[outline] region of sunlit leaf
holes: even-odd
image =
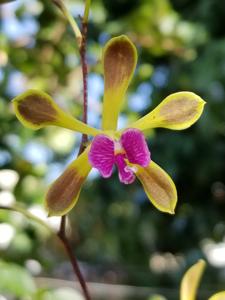
[[[67,287],[63,288],[59,288],[55,290],[45,292],[42,296],[42,298],[43,300],[48,299],[61,300],[84,300],[84,297],[77,291],[71,288],[66,288]]]
[[[1,261],[0,262],[0,291],[19,297],[24,296],[31,295],[35,292],[36,288],[33,279],[26,269],[22,268],[22,267],[12,263],[8,263]]]
[[[0,0],[0,4],[1,4],[12,2],[17,0]]]

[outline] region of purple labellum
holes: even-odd
[[[149,164],[151,159],[150,156],[150,152],[144,137],[143,133],[137,129],[130,128],[123,132],[119,141],[114,140],[106,135],[102,134],[95,137],[92,142],[89,154],[89,161],[94,168],[98,169],[101,175],[106,178],[111,176],[114,164],[117,166],[119,174],[119,180],[124,183],[128,184],[132,183],[135,179],[135,173],[134,175],[136,169],[135,165],[138,165],[142,167],[147,167]]]
[[[131,183],[135,180],[135,176],[132,170],[128,168],[126,162],[125,163],[126,155],[121,153],[115,155],[115,162],[117,166],[119,174],[119,179],[122,183],[126,184],[130,184]]]

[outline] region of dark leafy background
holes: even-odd
[[[75,209],[70,214],[70,238],[82,266],[83,272],[89,281],[155,288],[155,293],[162,294],[168,299],[178,299],[179,282],[184,271],[200,258],[206,258],[208,265],[201,287],[203,299],[212,292],[220,291],[225,285],[225,139],[225,31],[224,27],[225,7],[222,0],[93,0],[89,26],[88,47],[89,79],[89,122],[94,126],[100,127],[103,86],[101,60],[101,51],[104,44],[110,37],[126,33],[137,46],[139,55],[138,66],[128,93],[127,101],[120,118],[120,127],[145,114],[169,94],[181,90],[193,91],[206,100],[207,104],[203,115],[198,123],[188,130],[178,132],[160,129],[148,132],[148,141],[154,160],[166,169],[176,182],[179,198],[175,216],[160,213],[148,201],[138,182],[130,186],[121,185],[115,173],[109,180],[102,179],[94,171],[85,185]],[[42,204],[47,187],[77,154],[81,135],[53,127],[34,132],[21,126],[12,111],[11,99],[28,88],[39,88],[52,95],[59,105],[77,117],[82,115],[82,80],[77,47],[71,30],[58,10],[48,1],[16,1],[0,5],[0,169],[0,204],[17,202],[41,217],[47,217]],[[34,299],[34,288],[29,274],[67,279],[74,278],[62,248],[42,227],[27,220],[17,214],[0,211],[0,293],[14,299]],[[83,10],[83,1],[67,0],[66,4],[78,22]],[[57,295],[38,291],[35,299],[48,299]],[[134,299],[164,299],[138,296],[138,291]],[[14,283],[19,277],[12,279],[20,271],[20,285]],[[49,221],[56,227],[59,219],[54,218]],[[115,299],[113,292],[109,291],[108,299]]]

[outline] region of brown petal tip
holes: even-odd
[[[76,169],[67,168],[65,172],[53,183],[48,192],[46,196],[46,205],[48,212],[48,216],[58,216],[65,215],[75,204],[78,198],[83,182],[85,178],[78,173]]]
[[[50,96],[43,92],[35,90],[28,90],[28,91],[15,98],[13,102],[16,114],[19,120],[26,126],[33,129],[38,129],[48,124],[54,123],[57,119],[57,111],[56,106],[54,102]]]

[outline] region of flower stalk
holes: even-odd
[[[86,300],[91,300],[85,280],[82,274],[76,257],[73,250],[72,249],[70,244],[66,235],[66,215],[65,215],[61,217],[61,221],[60,228],[57,235],[59,239],[60,239],[69,258],[72,266],[73,268],[73,270],[77,277],[81,286],[82,290]]]
[[[82,21],[82,41],[80,49],[81,64],[82,68],[83,86],[83,123],[87,124],[88,120],[87,121],[88,102],[88,85],[87,80],[88,70],[86,58],[86,52],[87,32],[87,23],[84,21]],[[80,154],[84,151],[88,140],[88,136],[85,134],[83,134],[82,137],[79,153]]]
[[[83,291],[86,300],[91,300],[86,284],[79,267],[77,260],[66,236],[66,216],[63,216],[61,219],[60,229],[58,233],[57,233],[45,222],[28,211],[24,208],[20,206],[16,205],[10,206],[6,206],[0,205],[0,210],[6,210],[20,213],[21,214],[28,219],[42,226],[47,229],[47,231],[54,236],[58,237],[58,238],[62,243],[67,254],[70,260],[74,272],[77,276]]]
[[[83,23],[87,23],[86,24],[88,23],[89,13],[90,10],[91,0],[86,0],[85,3],[85,8],[83,18]]]
[[[88,97],[88,88],[87,81],[88,71],[86,59],[86,49],[88,22],[91,0],[86,0],[84,13],[81,24],[82,24],[81,32],[76,22],[67,9],[62,0],[53,0],[53,2],[62,12],[70,24],[72,28],[76,38],[79,49],[82,71],[83,85],[83,117],[82,119],[83,123],[87,124]],[[70,260],[73,270],[77,277],[79,281],[83,291],[86,300],[91,300],[85,280],[82,274],[76,257],[71,247],[66,234],[66,220],[67,216],[63,215],[61,218],[60,228],[57,235],[63,244],[66,251]],[[87,134],[82,134],[82,137],[79,151],[78,156],[84,151],[88,140]]]

